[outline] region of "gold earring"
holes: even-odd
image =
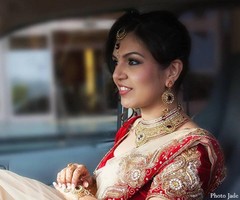
[[[167,104],[168,105],[173,103],[175,98],[173,93],[170,87],[168,87],[166,91],[164,91],[162,95],[162,99],[163,103]]]

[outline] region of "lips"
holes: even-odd
[[[124,95],[131,91],[133,89],[125,86],[119,86],[118,89],[119,89],[119,93],[120,95]]]

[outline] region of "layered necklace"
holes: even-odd
[[[138,124],[134,127],[133,126],[133,130],[135,133],[135,141],[136,147],[138,147],[144,144],[150,140],[157,137],[166,135],[173,132],[189,120],[188,118],[181,113],[182,108],[180,107],[182,106],[178,106],[178,107],[174,109],[162,116],[156,119],[151,120],[147,120],[141,119]]]

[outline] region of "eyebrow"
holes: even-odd
[[[130,52],[123,55],[124,59],[125,58],[131,55],[137,55],[143,58],[145,57],[140,53],[136,52]],[[113,58],[117,58],[117,56],[113,55],[112,56]]]

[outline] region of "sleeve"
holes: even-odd
[[[167,165],[154,177],[149,191],[146,199],[150,199],[152,197],[158,197],[162,199],[174,199],[178,200],[203,199],[206,186],[209,182],[210,173],[211,169],[211,165],[206,150],[202,145],[199,145],[186,150],[178,156],[171,162]]]

